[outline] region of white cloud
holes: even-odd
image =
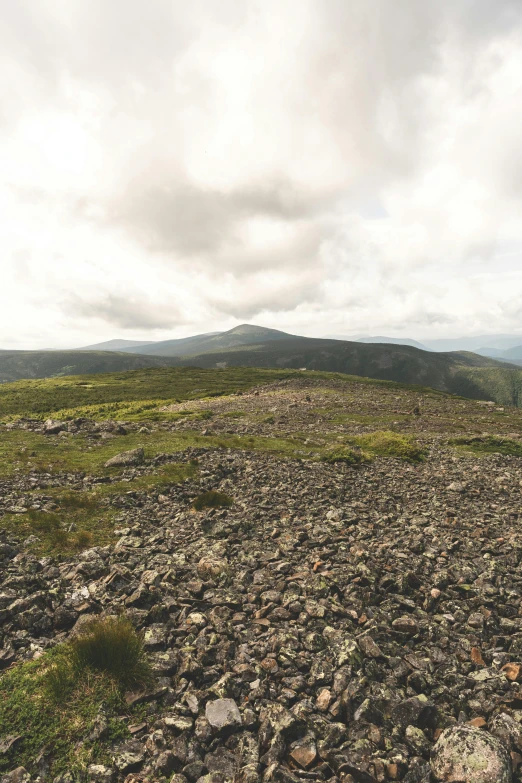
[[[309,334],[372,332],[424,336],[520,329],[522,159],[518,135],[522,119],[522,7],[518,0],[419,2],[415,0],[244,0],[196,0],[189,6],[180,0],[40,0],[0,1],[0,246],[2,347],[66,346],[119,336],[155,339],[232,326],[242,319]]]

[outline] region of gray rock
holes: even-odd
[[[57,434],[64,430],[68,427],[65,422],[49,419],[45,422],[43,430],[45,434]]]
[[[0,779],[0,783],[30,783],[31,779],[31,776],[27,770],[23,767],[19,767],[4,775]]]
[[[140,447],[129,451],[120,453],[111,458],[105,463],[105,467],[125,467],[143,464],[144,460],[144,449]]]
[[[131,772],[139,769],[145,760],[146,756],[144,747],[138,742],[131,742],[126,745],[121,747],[114,758],[114,762],[117,768],[120,772]]]
[[[241,715],[236,703],[233,699],[225,698],[208,702],[206,706],[205,713],[207,720],[212,727],[219,730],[241,726],[242,722]]]
[[[511,760],[507,749],[499,740],[488,733],[474,727],[463,725],[459,725],[444,730],[433,749],[431,757],[431,768],[435,780],[445,783],[511,783],[512,779]]]
[[[91,764],[88,768],[88,780],[93,783],[110,783],[114,780],[115,774],[112,768],[99,764]]]

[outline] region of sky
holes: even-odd
[[[0,349],[75,347],[113,338],[155,340],[229,328],[246,321],[309,336],[375,334],[418,338],[522,331],[522,2],[513,0],[190,0],[0,0]]]

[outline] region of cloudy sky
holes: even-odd
[[[420,337],[522,331],[522,2],[516,0],[182,0],[0,0],[0,348],[69,347],[111,338],[162,339],[252,322],[313,336],[365,333]]]

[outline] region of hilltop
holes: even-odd
[[[510,765],[519,766],[520,659],[522,632],[519,565],[521,560],[522,412],[421,388],[325,373],[284,370],[183,368],[9,383],[0,388],[4,422],[0,427],[0,631],[0,773],[26,767],[5,780],[174,781],[333,781],[436,780],[430,773],[452,740],[462,756],[461,726],[474,751],[494,760],[506,781]],[[124,615],[140,633],[151,680],[131,690],[103,670],[67,669],[74,639],[82,639],[94,618]]]

